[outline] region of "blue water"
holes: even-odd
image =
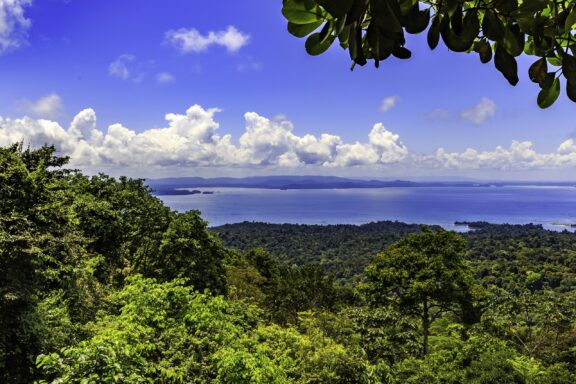
[[[204,191],[213,191],[213,194],[203,194],[172,196],[159,196],[173,210],[182,211],[194,209],[200,210],[210,226],[247,221],[258,221],[275,223],[328,224],[346,223],[357,224],[383,220],[396,220],[409,223],[436,224],[449,229],[459,229],[453,225],[455,221],[486,221],[492,223],[524,224],[528,223],[541,224],[548,229],[563,230],[567,227],[552,224],[557,223],[576,223],[576,187],[545,187],[508,186],[504,187],[436,187],[322,190],[279,190],[232,188],[198,188]]]

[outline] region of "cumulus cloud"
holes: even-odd
[[[27,145],[38,146],[47,143],[54,144],[62,154],[71,155],[72,165],[78,167],[118,168],[139,170],[157,168],[184,169],[192,167],[260,167],[282,168],[306,167],[330,169],[356,167],[375,167],[392,169],[445,170],[493,170],[514,171],[576,168],[576,140],[571,138],[560,144],[555,152],[539,153],[530,141],[513,141],[509,147],[498,146],[492,150],[480,150],[469,148],[459,152],[450,152],[442,148],[429,155],[410,152],[397,135],[380,123],[375,124],[368,133],[366,140],[346,143],[340,136],[327,133],[317,135],[297,133],[292,123],[282,115],[271,120],[254,112],[244,114],[245,130],[235,143],[230,134],[221,133],[219,125],[215,119],[218,109],[206,109],[196,104],[183,113],[170,113],[165,116],[166,123],[164,127],[136,131],[120,123],[112,124],[105,129],[99,128],[95,110],[86,109],[77,114],[67,128],[51,120],[26,117],[19,119],[0,118],[0,146],[24,140]]]
[[[31,4],[33,0],[0,0],[0,53],[4,52],[8,50],[17,48],[26,43],[27,32],[31,25],[31,21],[25,15],[25,8]]]
[[[197,53],[205,51],[211,46],[216,45],[225,47],[229,53],[235,53],[248,43],[250,39],[250,35],[240,31],[233,26],[229,26],[226,30],[216,31],[210,31],[205,35],[193,28],[188,29],[184,28],[174,30],[170,30],[165,33],[165,37],[166,41],[174,46],[182,53]]]
[[[35,101],[31,101],[26,99],[19,102],[18,108],[23,112],[41,118],[53,119],[62,116],[64,109],[62,101],[59,95],[53,93],[42,97]]]
[[[156,79],[158,84],[166,84],[173,83],[175,80],[175,76],[170,73],[166,72],[162,72],[157,74]]]
[[[479,103],[472,107],[468,109],[461,111],[460,116],[462,119],[473,123],[474,124],[479,125],[483,123],[494,116],[495,116],[497,108],[496,103],[492,100],[488,98],[484,97],[480,101]]]
[[[72,164],[82,167],[95,165],[128,167],[169,166],[191,167],[196,166],[269,166],[292,167],[311,165],[323,167],[342,167],[373,164],[389,164],[401,161],[408,155],[408,150],[400,141],[399,136],[389,131],[381,124],[376,124],[370,132],[366,142],[346,143],[338,136],[329,134],[313,135],[297,135],[291,122],[282,117],[272,120],[251,112],[245,113],[246,131],[239,137],[238,144],[233,144],[231,134],[219,134],[219,125],[214,118],[219,109],[206,109],[194,104],[184,114],[170,113],[165,116],[167,126],[137,132],[119,123],[110,125],[105,132],[97,126],[96,113],[91,109],[86,109],[77,114],[67,129],[50,120],[26,118],[0,120],[0,146],[23,140],[34,146],[53,142],[62,153],[72,156]]]
[[[382,112],[386,112],[393,108],[397,104],[400,99],[398,96],[389,96],[382,100],[380,108],[381,113]]]

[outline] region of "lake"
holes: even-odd
[[[559,230],[570,229],[559,224],[576,223],[576,188],[564,186],[505,186],[498,187],[401,187],[370,189],[341,189],[285,190],[238,188],[194,188],[214,193],[207,194],[159,196],[170,208],[179,211],[198,209],[211,226],[248,221],[276,223],[325,224],[359,224],[384,220],[394,220],[410,223],[436,224],[448,229],[465,230],[455,225],[454,221],[486,221],[492,223],[524,224],[528,223],[541,224],[548,229]]]

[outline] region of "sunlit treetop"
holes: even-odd
[[[576,102],[576,0],[474,0],[470,1],[448,0],[429,1],[407,0],[284,0],[282,12],[288,22],[288,32],[297,37],[307,37],[305,47],[310,56],[322,54],[337,40],[342,48],[348,51],[353,62],[352,69],[358,64],[362,66],[372,60],[377,68],[380,62],[392,56],[402,59],[411,58],[411,51],[406,47],[405,33],[418,34],[427,30],[427,41],[430,48],[435,50],[441,38],[445,45],[452,51],[478,54],[482,63],[494,62],[495,66],[512,86],[519,82],[516,57],[524,53],[537,58],[528,70],[529,79],[540,86],[537,101],[540,108],[547,108],[558,99],[562,86],[570,100]]]

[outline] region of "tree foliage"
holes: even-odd
[[[433,232],[426,229],[424,233],[410,235],[399,241],[377,256],[375,262],[366,269],[366,281],[362,288],[366,293],[367,299],[374,305],[391,304],[399,310],[421,320],[423,333],[423,354],[428,355],[428,339],[432,322],[447,312],[462,313],[473,312],[471,292],[472,276],[470,268],[464,261],[465,241],[453,232]]]
[[[555,102],[563,87],[569,99],[576,102],[576,2],[569,0],[481,0],[477,1],[461,0],[420,1],[416,0],[283,0],[282,13],[288,21],[288,32],[297,37],[307,37],[305,47],[310,56],[322,54],[337,40],[342,48],[348,51],[353,62],[352,67],[373,61],[376,67],[391,56],[401,59],[409,59],[412,53],[406,46],[406,34],[420,34],[427,30],[427,41],[431,50],[435,49],[441,39],[449,49],[456,52],[477,53],[482,64],[493,61],[495,67],[512,86],[519,82],[517,57],[523,54],[536,57],[528,72],[529,79],[540,87],[537,99],[540,108],[547,108]]]
[[[31,149],[16,145],[0,149],[0,382],[13,383],[365,383],[384,384],[427,383],[570,384],[576,382],[575,314],[576,235],[568,232],[554,233],[533,225],[521,226],[470,223],[474,231],[464,235],[388,221],[360,226],[301,226],[246,223],[209,230],[199,212],[176,213],[163,205],[140,180],[99,175],[90,177],[64,168],[67,159],[57,156],[53,146]],[[218,236],[242,249],[224,248]]]

